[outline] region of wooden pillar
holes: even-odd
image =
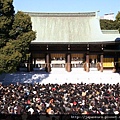
[[[101,65],[100,60],[100,55],[97,55],[97,70],[100,71],[101,70],[100,63]]]
[[[31,52],[30,59],[30,71],[33,71],[33,56]]]
[[[46,72],[50,72],[51,70],[51,66],[50,65],[51,61],[50,58],[50,54],[48,52],[45,57],[45,62],[46,64],[45,68]]]
[[[67,53],[65,56],[65,70],[68,71],[67,66]]]
[[[30,72],[30,58],[28,58],[27,68],[27,72]]]
[[[69,52],[67,55],[67,71],[70,72],[71,72],[71,54]]]
[[[86,55],[86,72],[89,72],[89,55]]]
[[[100,62],[100,55],[97,55],[97,62]]]
[[[36,58],[34,58],[34,69],[36,66]]]
[[[103,72],[103,55],[100,55],[100,71]]]
[[[114,65],[113,72],[117,72],[118,70],[118,55],[119,54],[115,53],[114,58]]]
[[[32,54],[30,54],[28,58],[27,69],[28,73],[29,72],[33,70],[32,67]]]

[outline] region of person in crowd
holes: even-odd
[[[19,84],[15,85],[15,84],[6,85],[0,84],[0,113],[3,114],[22,114],[27,113],[32,115],[37,114],[46,114],[46,113],[50,115],[57,114],[116,114],[120,114],[120,85],[119,83],[115,84],[105,84],[99,83],[101,84],[90,83],[92,84],[81,83],[71,84],[73,83],[57,84],[49,84],[51,83],[45,84],[41,84],[38,83],[34,84]]]

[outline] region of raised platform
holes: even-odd
[[[83,71],[83,68],[73,68],[71,72],[66,72],[64,68],[52,68],[52,69],[51,73],[47,73],[44,71],[29,72],[19,72],[11,74],[7,74],[2,77],[0,75],[1,81],[3,84],[18,83],[16,82],[23,83],[39,83],[43,84],[52,83],[54,84],[55,83],[61,84],[66,83],[82,83],[80,82],[87,83],[104,83],[115,84],[120,82],[120,74],[118,73],[112,73],[112,70],[105,70],[102,72],[96,70],[96,68],[92,68],[91,67],[90,72],[87,72]]]

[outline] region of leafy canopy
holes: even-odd
[[[17,67],[20,63],[26,59],[26,54],[30,53],[29,52],[29,46],[32,40],[34,40],[36,36],[36,34],[32,29],[32,24],[31,19],[29,15],[25,14],[21,11],[19,11],[15,14],[14,10],[13,1],[14,0],[0,0],[0,73],[6,72],[5,73],[11,72],[15,72],[17,68]]]
[[[117,16],[116,14],[116,18],[113,22],[113,20],[101,19],[100,22],[100,26],[102,30],[119,30],[120,33],[120,12],[118,12]]]

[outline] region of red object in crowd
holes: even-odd
[[[30,104],[31,103],[29,99],[27,102],[27,104]]]
[[[77,105],[77,102],[75,101],[74,100],[73,105]]]
[[[56,89],[57,88],[52,88],[52,91],[55,91]]]

